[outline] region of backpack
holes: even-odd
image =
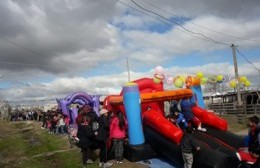
[[[91,128],[95,136],[96,135],[98,134],[99,125],[98,121],[93,121],[91,124]]]
[[[90,122],[91,130],[93,134],[93,135],[97,136],[98,134],[99,126],[98,119],[99,119],[95,112],[93,111],[89,112],[88,111],[87,116],[91,117],[90,118]]]

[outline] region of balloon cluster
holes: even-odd
[[[173,77],[168,75],[168,76],[165,75],[163,67],[159,66],[156,66],[154,71],[154,75],[153,79],[154,83],[158,84],[162,82],[163,81],[164,81],[168,84],[170,85],[174,84],[175,87],[179,88],[183,87],[183,86],[185,82],[185,77],[181,76],[178,76],[174,78]]]
[[[171,76],[167,76],[166,81],[166,82],[168,85],[172,85],[172,83],[175,87],[180,88],[182,88],[184,84],[185,79],[186,78],[182,76],[178,76],[174,78]]]
[[[190,77],[191,77],[192,80],[194,78],[190,76],[178,76],[174,77],[173,77],[169,75],[165,75],[164,70],[162,66],[156,66],[154,71],[154,75],[153,79],[154,83],[158,84],[164,81],[168,84],[171,85],[173,84],[176,88],[182,88],[185,83],[187,87],[187,79]],[[212,75],[206,76],[201,72],[197,72],[196,75],[197,78],[199,78],[200,84],[204,85],[207,84],[212,84],[221,83],[225,81],[226,80],[224,76],[220,74],[218,75]],[[252,84],[251,83],[245,76],[242,76],[238,78],[240,79],[233,79],[229,81],[229,84],[231,88],[235,88],[236,87],[238,83],[241,84],[242,84],[246,87],[248,87]]]
[[[242,84],[246,87],[248,87],[252,84],[251,83],[247,78],[248,77],[242,76],[240,77],[238,78],[240,79],[234,79],[230,80],[229,84],[231,88],[235,88],[237,85],[238,84]]]
[[[204,85],[208,83],[213,84],[217,83],[221,83],[225,81],[225,77],[224,79],[223,75],[219,74],[220,75],[212,75],[205,77],[203,73],[201,72],[197,72],[196,76],[200,79],[200,83],[203,85]]]

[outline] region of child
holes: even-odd
[[[260,146],[260,122],[259,122],[256,127],[256,131],[257,139],[258,146]]]
[[[170,121],[177,125],[177,126],[183,130],[185,130],[188,125],[188,124],[184,118],[183,114],[180,113],[176,111],[174,112],[173,113],[173,114],[168,115],[166,118]]]
[[[253,144],[258,143],[257,140],[258,139],[257,126],[259,122],[259,118],[257,116],[253,116],[249,118],[249,122],[248,127],[249,125],[248,134],[245,138],[244,141],[244,145],[247,147]]]
[[[205,129],[207,128],[202,128],[201,126],[202,124],[200,120],[193,114],[192,110],[192,106],[196,105],[192,103],[188,100],[190,99],[185,99],[181,101],[181,111],[184,117],[187,122],[191,122],[192,124],[196,125],[198,130],[204,132],[208,131]]]
[[[115,117],[112,120],[110,126],[110,137],[113,138],[113,142],[115,153],[115,157],[116,163],[122,163],[123,157],[124,146],[123,146],[125,138],[126,138],[126,134],[127,124],[126,120],[121,111],[120,111],[118,112],[117,112]]]
[[[47,121],[47,127],[49,130],[50,135],[52,133],[51,120],[49,118]]]
[[[200,150],[200,147],[195,145],[195,143],[193,137],[193,128],[190,126],[189,125],[186,129],[184,136],[182,138],[181,142],[181,146],[182,154],[184,162],[184,168],[191,168],[193,163],[193,152],[196,151]]]

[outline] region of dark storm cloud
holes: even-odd
[[[57,60],[62,59],[62,56],[67,55],[72,55],[83,49],[87,51],[94,52],[99,49],[104,47],[110,45],[110,38],[106,31],[108,19],[110,20],[115,11],[114,4],[109,1],[97,0],[62,1],[56,0],[49,1],[37,0],[39,1],[31,0],[5,0],[0,2],[0,18],[1,22],[0,27],[0,70],[21,71],[31,69],[39,69],[46,72],[57,73],[63,72],[69,70],[66,60],[61,64],[53,61],[53,59]],[[70,59],[78,59],[73,57]]]

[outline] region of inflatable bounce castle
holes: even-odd
[[[195,156],[193,166],[199,168],[204,167],[213,168],[234,167],[233,163],[230,158],[236,152],[239,147],[243,146],[243,138],[227,131],[227,122],[213,113],[204,109],[204,103],[199,79],[190,76],[186,80],[186,89],[168,90],[164,90],[162,82],[155,82],[154,79],[148,78],[143,78],[126,84],[119,95],[110,95],[105,98],[103,106],[109,110],[114,111],[118,111],[119,110],[125,113],[129,125],[128,132],[129,143],[126,147],[125,157],[131,161],[137,161],[152,158],[155,153],[163,156],[179,167],[183,167],[183,161],[180,146],[180,142],[183,135],[183,131],[167,119],[166,120],[164,109],[164,101],[187,99],[197,105],[192,107],[192,111],[197,118],[202,122],[203,126],[207,128],[207,132],[195,131],[194,136],[196,142],[200,145],[201,149]]]
[[[125,147],[125,157],[131,161],[139,161],[153,158],[156,154],[160,154],[172,162],[178,167],[183,167],[183,161],[180,147],[180,143],[183,135],[183,131],[165,117],[164,104],[165,101],[178,101],[183,99],[188,100],[196,105],[191,108],[193,113],[202,123],[207,130],[207,132],[195,131],[194,135],[196,143],[201,147],[201,150],[195,154],[193,167],[202,168],[213,168],[234,167],[234,164],[230,158],[239,148],[243,146],[243,138],[227,131],[227,122],[213,113],[205,110],[199,78],[188,76],[185,81],[186,88],[181,88],[174,90],[164,90],[163,83],[159,76],[154,76],[157,78],[143,78],[128,83],[124,85],[119,95],[110,95],[105,98],[102,107],[114,112],[120,111],[123,112],[127,119],[128,123],[128,136],[129,142]],[[59,100],[57,99],[60,109],[71,118],[73,124],[78,113],[72,110],[69,111],[69,105],[74,103],[91,105],[98,115],[100,106],[99,101],[100,96],[91,96],[82,92],[78,92]]]

